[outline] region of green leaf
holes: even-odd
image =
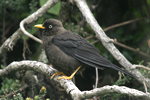
[[[59,0],[59,2],[48,10],[48,13],[50,13],[58,16],[60,11],[61,6],[61,2]],[[40,6],[43,6],[47,1],[48,0],[39,0]]]
[[[2,65],[1,64],[1,69],[4,69],[6,67]]]
[[[150,0],[147,0],[148,5],[150,6]]]

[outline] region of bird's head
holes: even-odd
[[[56,35],[61,32],[57,32],[60,31],[62,29],[64,29],[62,24],[61,21],[54,19],[49,19],[47,20],[46,20],[42,23],[44,24],[40,24],[33,26],[39,28],[43,30],[42,35],[43,36],[47,36]]]

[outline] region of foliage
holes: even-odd
[[[48,10],[48,14],[49,13],[59,16],[59,14],[61,6],[61,2],[60,1],[50,9]],[[43,6],[47,1],[48,0],[39,0],[40,6]]]
[[[34,98],[35,100],[39,100],[43,98],[46,94],[46,88],[43,86],[40,91],[39,95],[35,96]]]
[[[129,76],[125,76],[121,79],[119,79],[113,84],[116,85],[125,85],[126,83],[130,83],[131,79]]]
[[[43,100],[46,94],[46,87],[43,86],[40,91],[38,96],[37,94],[34,98],[34,100]],[[27,100],[31,100],[33,99],[29,97],[27,98],[25,99]],[[50,100],[48,97],[46,100]]]
[[[43,86],[40,91],[38,96],[37,94],[34,98],[34,100],[44,100],[42,99],[45,97],[46,93],[46,88]],[[21,93],[18,93],[16,94],[13,95],[13,100],[24,100]],[[2,87],[2,90],[0,92],[2,92],[6,94],[8,94],[6,93],[12,91],[8,89],[9,88],[10,88],[9,86],[8,88],[6,85],[7,89],[5,88],[5,90],[4,92]],[[27,96],[26,100],[33,100],[32,98],[28,97]],[[14,88],[16,89],[18,89],[13,86],[13,88],[11,85],[11,88],[13,90],[14,92]],[[3,94],[0,93],[1,97],[5,97],[4,98],[6,97],[1,95]],[[48,97],[46,100],[50,100]],[[6,99],[9,100],[9,99],[10,98]],[[2,86],[4,87],[5,87],[5,86]],[[14,82],[13,83],[14,85]],[[7,82],[7,84],[8,84],[8,83]],[[3,85],[3,84],[2,83],[2,85]]]
[[[150,78],[150,71],[142,68],[138,68],[138,69],[145,77]],[[150,62],[147,62],[147,66],[145,67],[150,68]],[[139,63],[139,65],[140,65],[140,64]]]
[[[28,12],[22,13],[20,13],[27,10],[27,7],[25,5],[25,0],[1,0],[0,3],[0,9],[1,7],[0,11],[0,15],[4,15],[2,16],[0,16],[1,21],[3,17],[4,18],[5,15],[5,19],[10,19],[8,20],[12,19],[10,20],[14,19],[12,20],[19,18],[17,19],[22,18],[28,15]]]
[[[80,35],[85,38],[86,36],[87,38],[86,34],[87,36],[86,32],[85,32],[83,27],[79,27],[79,25],[77,25],[74,23],[65,23],[64,28],[71,31],[75,32],[75,33]]]
[[[18,94],[13,96],[13,100],[24,100],[21,94],[19,92]]]
[[[22,8],[24,7],[19,5],[23,5],[21,4],[25,1],[23,0],[14,0],[16,1],[12,0],[1,0],[0,3],[0,8],[5,8],[17,11],[24,9]]]
[[[10,79],[6,77],[2,77],[1,79],[3,80],[1,83],[2,86],[0,92],[1,97],[3,94],[3,96],[11,92],[18,90],[19,87],[21,87],[21,84],[19,80],[15,79]]]
[[[33,0],[29,3],[29,7],[31,11],[32,12],[36,11],[38,8],[37,9],[38,1],[34,0]]]

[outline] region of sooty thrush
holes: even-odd
[[[117,66],[113,64],[108,60],[102,56],[101,57],[100,52],[97,48],[92,45],[79,35],[73,32],[69,31],[65,29],[60,21],[55,19],[49,19],[45,21],[44,22],[44,23],[39,25],[35,25],[35,27],[42,29],[43,29],[42,36],[43,46],[45,50],[46,54],[50,64],[52,64],[57,70],[62,71],[55,74],[52,77],[57,74],[58,75],[63,73],[60,72],[62,72],[65,74],[67,74],[59,78],[60,80],[61,78],[68,79],[72,79],[72,78],[77,71],[81,68],[88,67],[86,66],[96,67],[100,69],[104,69],[104,67],[106,67],[114,69],[118,71],[120,71],[134,78],[136,77],[126,71]],[[69,75],[72,74],[70,77],[65,76],[68,75]]]

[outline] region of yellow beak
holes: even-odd
[[[35,25],[34,27],[41,28],[41,29],[45,29],[46,28],[41,25],[43,24],[37,24],[39,25]]]

